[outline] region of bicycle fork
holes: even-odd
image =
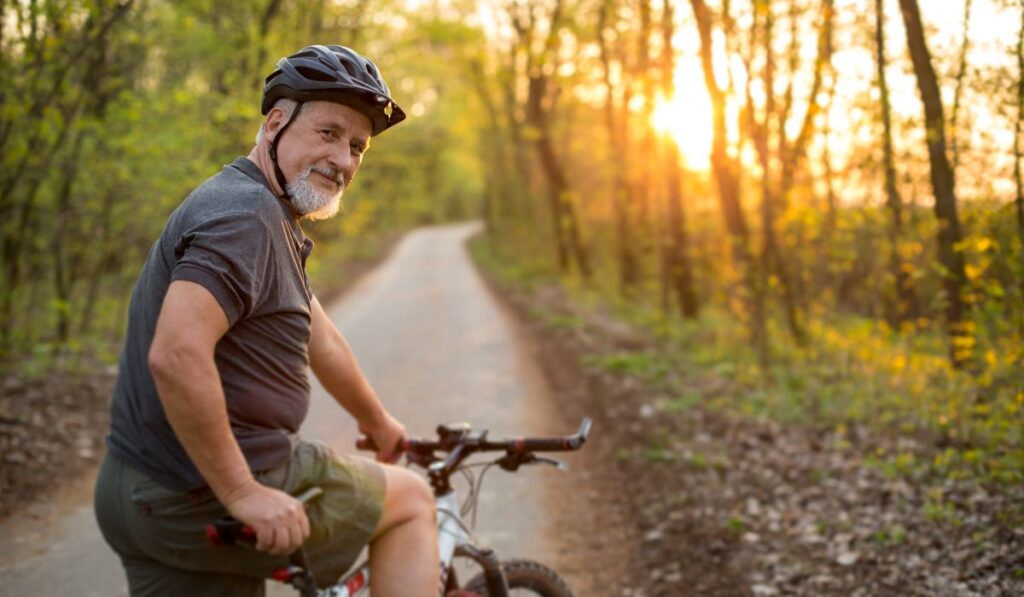
[[[477,562],[483,570],[489,597],[508,597],[508,588],[506,579],[497,556],[492,549],[478,547],[470,542],[470,538],[458,514],[459,506],[454,490],[436,497],[441,562],[445,564],[442,570],[441,586],[445,586],[447,575],[452,574],[453,556],[467,557]]]
[[[489,597],[508,597],[508,591],[507,580],[496,555],[491,548],[480,548],[467,543],[456,547],[456,555],[468,557],[474,560],[482,567]]]

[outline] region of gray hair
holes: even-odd
[[[273,108],[280,108],[285,114],[286,120],[291,118],[298,103],[294,100],[287,98],[280,98],[274,103]],[[255,141],[256,145],[260,144],[263,138],[266,120],[263,121],[256,135]]]

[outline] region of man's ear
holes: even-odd
[[[287,114],[279,107],[273,107],[268,113],[265,121],[263,125],[264,129],[264,135],[268,142],[272,143],[276,137],[281,128],[287,120]]]

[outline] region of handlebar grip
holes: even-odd
[[[570,438],[532,438],[528,439],[515,440],[514,445],[516,451],[571,451],[576,449],[573,444]]]
[[[513,451],[574,451],[580,448],[585,442],[588,436],[592,423],[590,418],[585,417],[582,421],[577,433],[571,436],[563,437],[539,438],[521,438],[513,441]]]
[[[209,544],[215,547],[229,546],[238,543],[242,543],[250,545],[255,545],[257,539],[255,529],[232,517],[225,516],[206,526],[206,537]]]
[[[257,541],[257,535],[255,529],[247,525],[241,521],[229,515],[225,515],[214,522],[207,525],[205,531],[207,542],[212,546],[217,547],[228,546],[238,543],[250,545],[255,545]],[[294,497],[304,506],[314,499],[323,494],[322,488],[318,486],[313,486]]]

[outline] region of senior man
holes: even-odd
[[[280,60],[265,82],[262,109],[265,118],[254,148],[195,189],[172,215],[148,256],[132,296],[125,346],[112,405],[108,451],[97,480],[95,510],[103,535],[122,560],[132,595],[261,595],[265,578],[304,542],[318,586],[334,582],[369,543],[374,595],[436,595],[439,557],[431,492],[420,476],[389,464],[397,460],[405,429],[386,410],[361,372],[351,350],[310,289],[304,266],[313,246],[298,222],[334,216],[369,147],[370,138],[405,119],[373,62],[343,46],[311,46]],[[308,368],[381,449],[375,462],[336,454],[322,444],[300,440],[296,434],[309,409]],[[204,526],[227,512],[256,530],[256,551],[242,547],[212,548],[205,543]],[[325,493],[305,508],[292,496],[315,485]]]

